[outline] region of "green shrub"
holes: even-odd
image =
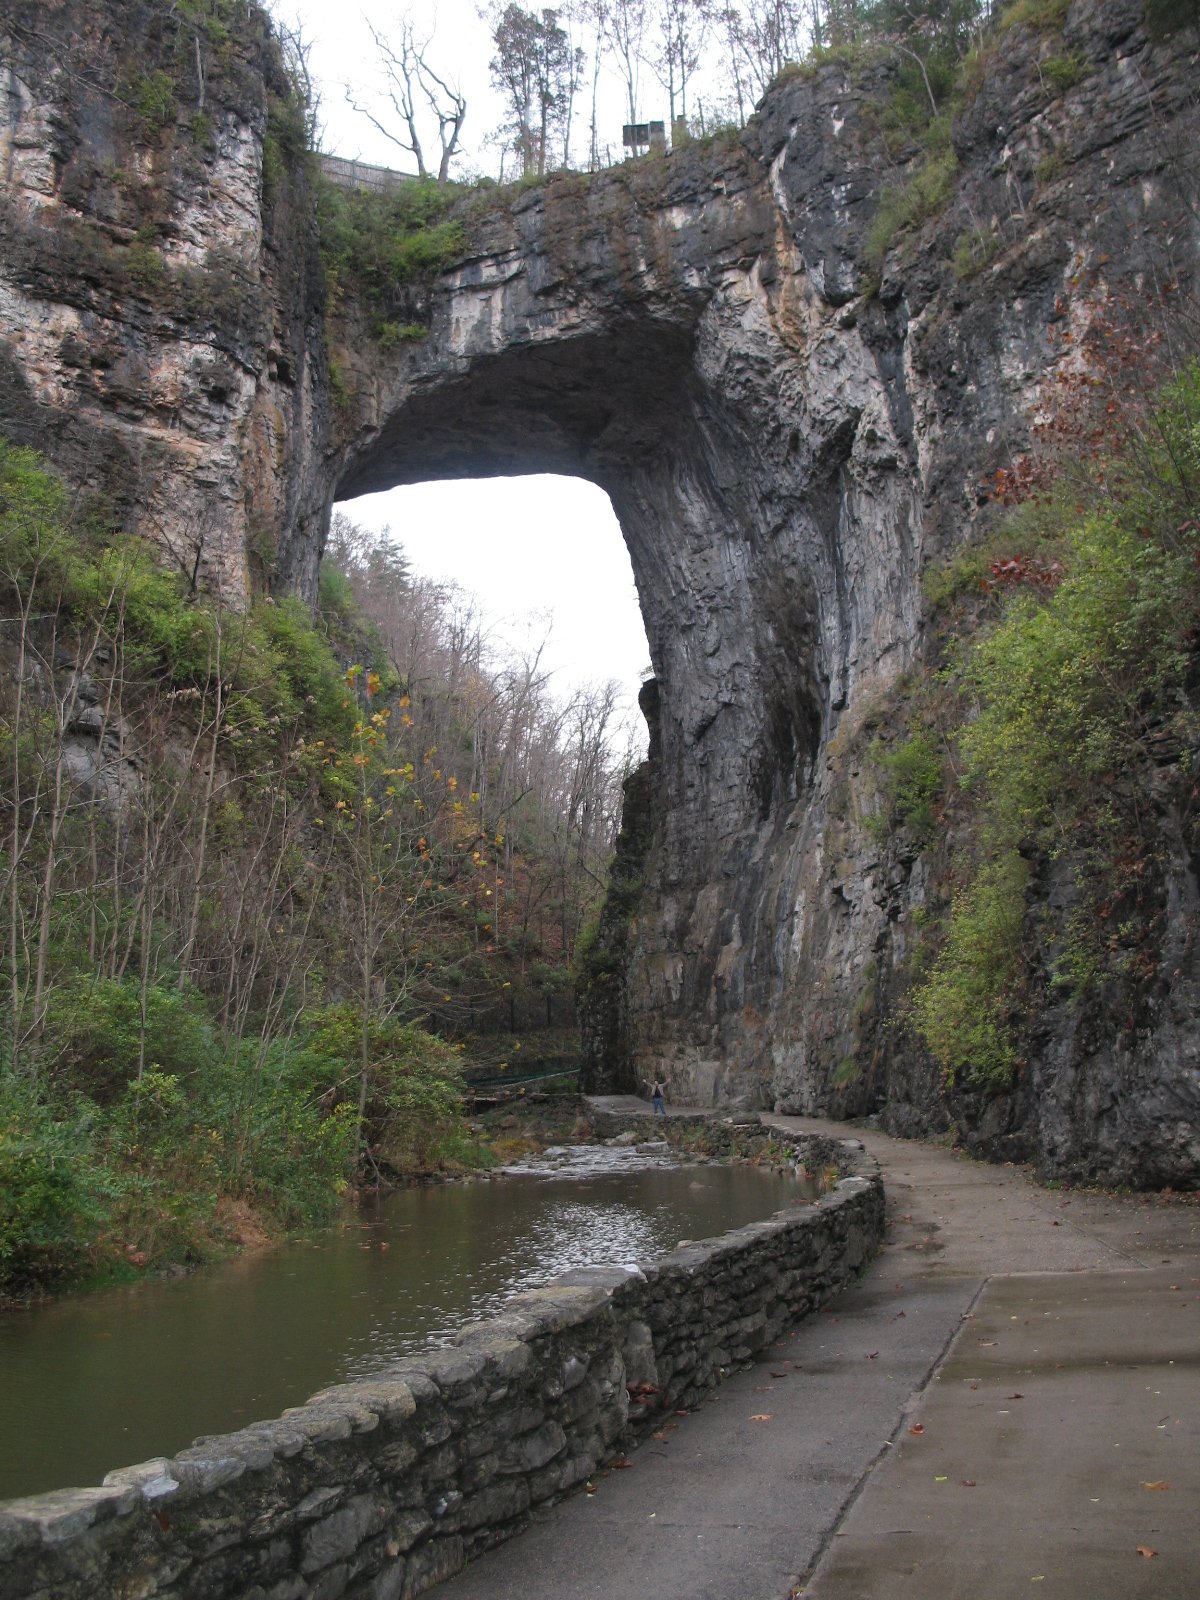
[[[1048,980],[1078,993],[1123,969],[1122,940],[1098,937],[1097,921],[1122,893],[1120,861],[1128,858],[1134,878],[1146,865],[1138,796],[1158,758],[1147,740],[1164,733],[1184,751],[1195,741],[1198,720],[1193,705],[1195,643],[1200,621],[1200,364],[1192,363],[1162,390],[1157,410],[1113,442],[1107,461],[1089,460],[1083,474],[1064,461],[1056,491],[1021,507],[985,545],[955,557],[947,598],[988,572],[998,620],[975,640],[957,671],[964,703],[958,743],[981,867],[955,898],[942,951],[913,993],[913,1020],[949,1082],[1004,1083],[1018,1061],[1010,1008],[1020,970],[1020,940],[1028,854],[1071,858],[1087,916],[1076,906],[1067,919]],[[1037,548],[1055,553],[1054,562],[1029,557]],[[1008,559],[996,559],[1007,537]]]
[[[942,790],[942,761],[936,738],[929,730],[920,729],[906,740],[891,747],[876,739],[868,753],[874,767],[877,788],[882,802],[881,812],[872,822],[872,831],[886,835],[902,827],[910,829],[918,840],[928,838],[936,825],[935,804]]]
[[[1065,24],[1072,0],[1016,0],[1001,12],[997,22],[997,29],[1002,33],[1014,27],[1021,26],[1043,32],[1061,32]]]
[[[864,264],[877,283],[888,253],[900,235],[915,229],[939,213],[951,194],[957,169],[957,159],[952,148],[937,148],[921,157],[907,181],[901,187],[886,187],[883,191],[874,217],[868,229],[863,250]]]
[[[130,101],[136,114],[150,131],[159,131],[174,122],[178,111],[175,83],[169,74],[160,68],[137,77],[130,83],[128,91]]]
[[[370,1142],[377,1157],[400,1172],[425,1168],[438,1141],[461,1128],[461,1065],[456,1050],[418,1025],[393,1018],[369,1017],[367,1026],[366,1113]],[[305,1019],[307,1038],[305,1061],[314,1083],[325,1077],[324,1096],[345,1104],[355,1101],[361,1089],[363,1027],[361,1007],[347,1000],[310,1012]]]
[[[1086,63],[1078,56],[1074,54],[1044,58],[1038,66],[1043,78],[1059,93],[1064,93],[1080,81],[1086,72]]]
[[[1003,246],[1003,239],[998,229],[992,227],[987,229],[975,228],[961,235],[956,242],[952,257],[952,264],[956,274],[961,279],[968,279],[984,269],[999,253]]]
[[[1172,685],[1183,682],[1189,657],[1187,641],[1198,612],[1193,538],[1175,549],[1143,535],[1127,504],[1072,517],[1064,533],[1066,577],[1050,591],[1014,594],[1003,620],[975,649],[967,671],[981,708],[960,739],[967,783],[980,789],[1005,837],[1021,838],[1048,826],[1059,834],[1069,829],[1078,808],[1112,772],[1133,758],[1151,706],[1166,708]]]
[[[161,284],[167,269],[161,252],[152,244],[139,238],[130,245],[126,254],[126,270],[133,283],[149,295]]]
[[[397,343],[416,342],[425,339],[429,334],[429,328],[419,323],[411,323],[399,324],[395,322],[385,322],[380,325],[378,332],[378,339],[381,349],[386,351],[392,349]]]
[[[1052,151],[1038,161],[1034,169],[1034,177],[1038,184],[1044,185],[1055,181],[1062,173],[1064,169],[1064,161],[1059,151]]]
[[[214,1064],[219,1050],[200,998],[190,991],[153,983],[146,988],[144,1024],[142,995],[137,980],[76,978],[51,993],[42,1046],[60,1080],[103,1106],[117,1103],[138,1075],[139,1067],[183,1081]]]
[[[912,1008],[917,1030],[937,1062],[946,1085],[1006,1085],[1011,1081],[1018,1058],[1006,1007],[1019,972],[1027,865],[1014,851],[987,863],[954,901],[945,942],[927,977],[913,992]]]
[[[76,1275],[86,1260],[90,1233],[103,1216],[102,1200],[88,1181],[89,1162],[86,1132],[79,1122],[59,1115],[30,1090],[11,1080],[0,1082],[0,1297],[21,1295]]]
[[[327,181],[319,185],[317,206],[321,252],[334,304],[343,288],[353,285],[377,316],[376,331],[394,327],[392,338],[413,337],[417,324],[394,315],[408,306],[405,291],[414,283],[431,278],[461,255],[466,236],[461,222],[447,215],[462,192],[459,186],[415,179],[380,193],[343,189]]]

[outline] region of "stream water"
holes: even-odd
[[[490,1181],[413,1188],[385,1197],[346,1228],[313,1241],[232,1260],[179,1280],[143,1282],[0,1315],[0,1500],[60,1487],[98,1484],[108,1470],[181,1449],[201,1434],[229,1431],[304,1401],[317,1388],[374,1371],[395,1357],[450,1338],[464,1322],[494,1313],[509,1294],[577,1266],[646,1260],[686,1238],[707,1238],[812,1197],[794,1176],[738,1167],[675,1165],[663,1145],[634,1148],[576,1147],[553,1152]]]

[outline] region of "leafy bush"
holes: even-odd
[[[377,1158],[399,1171],[427,1168],[439,1141],[461,1130],[461,1066],[455,1049],[417,1025],[392,1018],[368,1017],[365,1032],[366,1059],[363,1063],[364,1031],[361,1006],[347,1000],[307,1014],[308,1056],[313,1072],[326,1075],[326,1096],[347,1105],[363,1094],[371,1147]]]
[[[957,157],[948,142],[943,146],[939,139],[919,160],[907,181],[902,186],[884,188],[864,242],[863,263],[878,282],[887,254],[901,234],[912,230],[939,213],[951,194],[957,169]]]
[[[936,738],[929,730],[919,729],[907,740],[890,747],[877,740],[871,747],[869,754],[874,766],[882,807],[880,815],[872,820],[878,833],[886,833],[902,827],[908,828],[921,840],[934,830],[936,819],[934,807],[942,788],[942,761]]]
[[[149,130],[159,131],[175,121],[178,109],[175,82],[165,70],[157,69],[133,79],[128,87],[128,96],[137,115]]]
[[[1019,970],[1027,865],[1014,851],[986,864],[968,887],[955,898],[945,943],[927,978],[914,991],[913,1010],[917,1028],[942,1071],[944,1083],[1007,1084],[1018,1059],[1005,1007]]]
[[[1062,56],[1045,57],[1040,63],[1040,71],[1044,79],[1059,93],[1064,93],[1080,81],[1086,72],[1086,63],[1076,54],[1067,54]]]
[[[968,279],[984,269],[996,257],[1003,245],[1002,236],[997,228],[974,228],[960,236],[955,245],[952,257],[952,264],[956,274],[961,279]]]
[[[102,1201],[88,1183],[87,1135],[79,1121],[60,1117],[25,1084],[0,1079],[0,1297],[18,1295],[76,1274],[86,1258],[89,1232],[102,1217]]]
[[[113,1105],[138,1077],[139,1066],[177,1081],[212,1068],[218,1056],[217,1043],[199,997],[192,992],[158,984],[148,985],[143,999],[138,981],[75,978],[51,994],[42,1047],[61,1081],[101,1105]]]
[[[462,223],[447,214],[461,193],[459,186],[415,179],[380,193],[344,189],[325,181],[319,187],[317,208],[322,258],[335,306],[342,287],[353,285],[377,315],[377,332],[388,332],[390,340],[417,338],[420,324],[394,315],[409,306],[405,290],[416,281],[431,277],[460,256],[466,239]]]
[[[1129,526],[1128,506],[1095,511],[1076,520],[1065,530],[1065,579],[1048,594],[1017,593],[1004,619],[978,646],[970,662],[969,679],[980,699],[980,713],[960,737],[968,784],[982,789],[995,822],[1007,837],[1023,837],[1047,827],[1060,835],[1069,829],[1081,802],[1118,767],[1139,759],[1139,745],[1148,719],[1169,714],[1171,691],[1186,677],[1198,601],[1193,536],[1173,549]]]
[[[1001,12],[997,24],[998,30],[1002,33],[1014,27],[1021,26],[1044,32],[1061,32],[1065,24],[1072,0],[1016,0]]]

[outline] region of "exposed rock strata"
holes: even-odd
[[[226,40],[158,0],[89,6],[76,0],[6,4],[0,24],[0,425],[5,436],[47,451],[130,530],[159,541],[171,562],[236,602],[253,579],[312,591],[323,537],[325,502],[306,508],[297,494],[328,403],[322,318],[324,296],[303,166],[277,160],[264,186],[264,153],[270,111],[287,88],[264,18],[252,12]]]
[[[859,266],[880,186],[880,145],[870,128],[889,65],[852,77],[833,64],[778,87],[739,142],[532,190],[507,209],[467,213],[468,257],[418,298],[429,336],[382,351],[353,303],[328,331],[348,399],[337,414],[329,404],[320,309],[302,182],[259,209],[267,93],[249,65],[213,116],[213,142],[183,162],[182,109],[165,170],[143,149],[163,201],[154,218],[168,288],[138,295],[80,264],[79,231],[86,226],[128,265],[136,235],[102,169],[133,137],[105,96],[70,79],[30,21],[9,33],[3,272],[7,417],[113,491],[132,526],[155,527],[178,559],[199,544],[201,566],[236,590],[257,562],[278,585],[311,592],[330,500],[428,477],[559,470],[587,476],[609,491],[629,544],[657,678],[658,732],[637,861],[624,864],[642,894],[621,935],[619,1002],[590,1010],[595,1049],[607,1076],[664,1074],[676,1099],[883,1111],[891,1127],[935,1126],[948,1115],[929,1063],[894,1054],[886,1023],[925,883],[920,862],[881,855],[857,823],[859,730],[922,647],[921,573],[974,525],[983,477],[1022,447],[1040,390],[1062,356],[1048,329],[1065,315],[1081,333],[1108,287],[1192,281],[1199,239],[1194,152],[1200,145],[1194,34],[1151,43],[1130,0],[1075,5],[1062,40],[1013,30],[954,131],[961,175],[947,210],[908,249],[889,252],[875,296]],[[966,1131],[1065,1171],[1181,1182],[1199,1171],[1194,869],[1177,850],[1171,927],[1144,1027],[1120,1044],[1087,1041],[1072,1017],[1049,1018],[1042,1052],[1013,1102],[956,1108]],[[186,274],[223,261],[238,292],[201,315],[186,310]],[[869,1031],[879,1070],[850,1096],[832,1088],[837,1064],[861,1049]],[[977,232],[993,258],[967,282],[948,266],[957,242]],[[1071,52],[1083,70],[1065,94],[1039,68],[1051,49]],[[120,45],[104,7],[85,25],[108,51]],[[76,14],[67,0],[46,9],[45,29]]]

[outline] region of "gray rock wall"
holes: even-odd
[[[265,14],[248,7],[222,35],[220,21],[148,0],[96,5],[79,0],[11,0],[0,17],[0,435],[49,453],[102,515],[160,545],[166,563],[238,606],[254,585],[313,594],[328,512],[306,464],[329,416],[321,273],[304,152],[283,148],[279,118],[288,87]]]
[[[856,1149],[841,1150],[846,1176],[822,1200],[706,1242],[686,1245],[642,1269],[594,1269],[568,1274],[547,1287],[514,1297],[502,1317],[463,1329],[452,1347],[395,1363],[375,1377],[329,1389],[275,1420],[199,1442],[178,1456],[111,1473],[100,1488],[73,1489],[0,1506],[0,1593],[12,1600],[125,1600],[136,1594],[170,1600],[397,1600],[420,1593],[526,1523],[530,1510],[582,1485],[677,1406],[695,1404],[729,1371],[753,1361],[787,1327],[825,1302],[867,1263],[883,1232],[883,1190],[875,1165]]]

